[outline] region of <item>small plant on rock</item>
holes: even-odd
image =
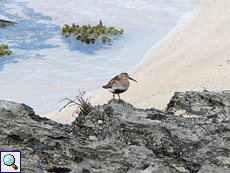
[[[88,98],[85,99],[84,96],[86,92],[82,91],[79,91],[79,95],[77,95],[75,100],[70,100],[72,99],[66,98],[65,99],[58,101],[60,102],[66,100],[69,102],[67,103],[60,109],[58,113],[63,109],[67,107],[67,106],[71,107],[69,106],[76,106],[77,104],[77,109],[73,112],[72,116],[74,116],[75,112],[78,116],[86,116],[91,112],[92,108],[92,106],[90,102],[90,99]]]

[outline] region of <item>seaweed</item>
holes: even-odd
[[[9,55],[13,52],[10,50],[5,50],[9,48],[8,45],[2,44],[2,46],[0,46],[0,56]]]
[[[70,26],[66,24],[64,24],[64,26],[62,29],[62,36],[63,34],[66,38],[71,37],[72,34],[78,41],[85,42],[86,44],[90,44],[90,43],[94,44],[96,41],[96,40],[100,39],[103,44],[111,45],[113,42],[111,38],[112,36],[120,34],[121,36],[124,32],[124,30],[122,28],[120,31],[113,27],[106,27],[106,25],[103,25],[102,21],[100,20],[99,24],[95,26],[91,26],[90,24],[81,26],[77,25],[74,23]]]

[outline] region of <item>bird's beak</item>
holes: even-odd
[[[138,83],[137,81],[130,77],[129,78],[129,79],[134,81]]]

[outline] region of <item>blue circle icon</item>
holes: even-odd
[[[15,161],[14,156],[10,154],[8,154],[4,156],[4,162],[7,166],[11,166]]]

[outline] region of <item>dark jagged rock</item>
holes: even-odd
[[[205,92],[188,92],[182,93],[176,92],[164,112],[156,109],[139,109],[135,108],[130,104],[121,100],[120,102],[112,100],[107,104],[94,107],[88,116],[80,116],[70,125],[66,125],[55,122],[46,118],[42,118],[35,114],[33,110],[26,105],[4,101],[0,101],[0,130],[1,134],[0,147],[1,150],[18,150],[22,151],[22,172],[46,172],[107,173],[164,172],[197,172],[201,173],[208,172],[230,172],[230,124],[229,120],[230,102],[230,91],[214,92],[203,91]]]
[[[12,26],[16,24],[16,22],[5,20],[0,19],[0,28],[3,28],[7,26]]]
[[[215,92],[210,92],[206,90],[202,92],[191,92],[189,91],[184,93],[176,92],[172,98],[169,104],[168,103],[167,111],[171,111],[169,110],[172,109],[175,111],[180,110],[184,110],[188,114],[193,114],[211,119],[217,117],[224,119],[228,119],[230,117],[226,116],[229,114],[230,110],[230,93],[229,91]]]

